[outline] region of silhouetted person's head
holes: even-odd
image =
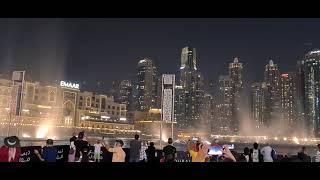
[[[301,149],[301,152],[305,153],[306,151],[306,147],[304,145]]]
[[[135,136],[135,140],[138,140],[139,139],[139,135],[137,133]]]
[[[82,140],[84,137],[84,132],[82,131],[83,132],[79,132],[78,137],[78,139]]]
[[[244,153],[245,155],[249,155],[250,153],[250,149],[247,147],[244,148]]]
[[[168,138],[168,144],[172,145],[171,144],[173,143],[173,139],[172,138]]]
[[[154,147],[154,142],[150,142],[150,147]]]
[[[258,149],[258,143],[255,142],[253,145],[254,149]]]
[[[317,145],[317,146],[320,151],[320,144]]]
[[[116,140],[116,146],[118,147],[122,147],[124,144],[122,140]]]
[[[46,144],[48,146],[53,146],[53,140],[51,139],[47,139]]]

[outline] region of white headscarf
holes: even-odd
[[[9,158],[8,161],[10,162],[15,159],[16,152],[16,148],[15,147],[13,148],[9,148],[8,157]]]

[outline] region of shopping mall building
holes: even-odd
[[[81,91],[79,84],[67,81],[61,81],[57,83],[48,84],[44,83],[27,81],[23,82],[23,92],[20,111],[20,116],[15,116],[10,109],[12,107],[12,95],[13,81],[9,78],[0,78],[0,127],[1,129],[0,136],[7,136],[8,134],[29,137],[48,138],[51,129],[59,128],[64,129],[69,129],[68,133],[75,131],[84,130],[89,133],[100,133],[105,135],[126,136],[132,136],[140,131],[134,130],[134,126],[127,118],[127,114],[126,105],[114,102],[113,97],[92,92]],[[56,130],[51,130],[57,133],[50,133],[57,138],[62,135]],[[64,136],[70,136],[70,134]]]

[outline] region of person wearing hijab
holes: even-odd
[[[18,137],[16,136],[9,136],[11,137],[6,137],[4,140],[4,144],[0,149],[0,162],[19,162],[21,151],[20,145],[20,141]]]

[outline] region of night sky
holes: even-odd
[[[207,80],[217,81],[219,75],[227,74],[228,63],[236,56],[246,65],[246,75],[250,82],[262,80],[264,67],[271,57],[279,66],[282,72],[294,69],[297,60],[302,57],[307,49],[320,48],[320,19],[179,19],[171,19],[166,19],[0,19],[0,74],[15,70],[27,69],[28,78],[39,81],[49,81],[65,79],[78,82],[83,81],[92,82],[103,81],[109,89],[113,81],[125,79],[134,79],[136,72],[136,65],[139,59],[148,57],[154,60],[160,69],[160,73],[176,73],[179,65],[181,49],[185,46],[191,46],[197,48],[200,59],[199,65]]]

